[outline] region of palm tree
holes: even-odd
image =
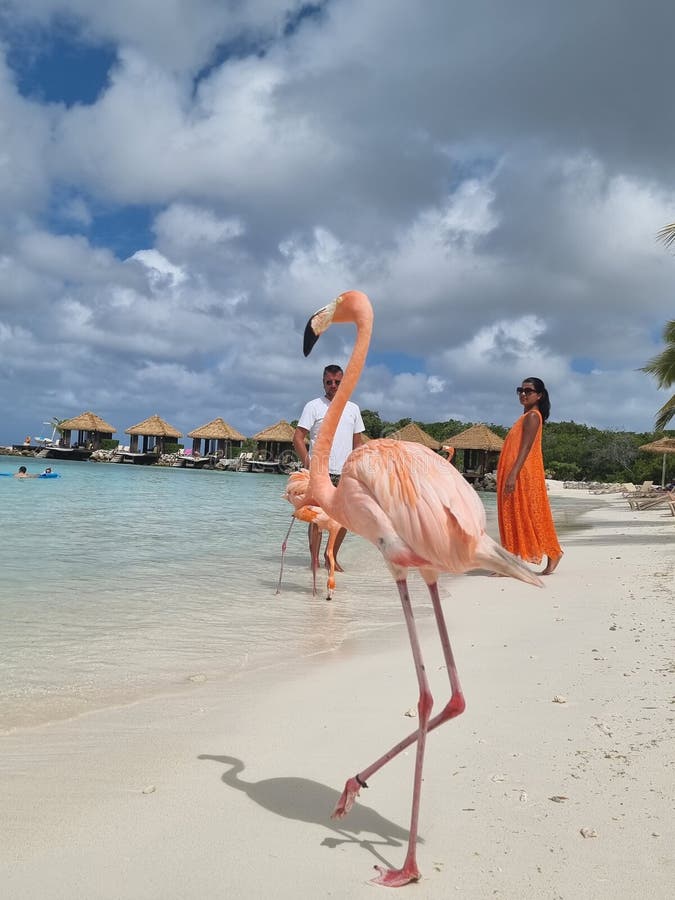
[[[663,336],[666,347],[662,352],[648,362],[641,370],[656,377],[658,388],[668,388],[675,383],[675,320],[667,323],[664,329]],[[675,394],[658,410],[655,422],[655,428],[663,431],[675,414]],[[657,239],[670,248],[675,245],[675,221],[661,228],[657,234]]]
[[[51,439],[53,443],[57,430],[61,435],[61,431],[60,424],[68,420],[64,418],[59,418],[54,416],[49,422],[42,423],[44,424],[52,426],[52,435]]]
[[[666,346],[664,350],[648,362],[641,370],[656,377],[658,388],[667,388],[675,384],[675,320],[671,320],[665,326],[663,336]],[[675,394],[658,410],[655,422],[655,430],[664,430],[669,422],[675,415]],[[675,224],[667,227],[673,230],[670,243],[675,242]],[[664,229],[659,234],[663,234]]]

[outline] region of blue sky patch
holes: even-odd
[[[89,105],[95,102],[107,84],[110,70],[117,58],[115,47],[110,44],[91,45],[84,42],[73,25],[61,22],[50,25],[49,29],[33,26],[10,30],[5,38],[8,44],[8,63],[15,75],[18,89],[24,97],[44,103],[62,103],[68,106],[78,104]]]
[[[424,362],[422,358],[402,353],[388,352],[375,352],[371,350],[368,355],[368,362],[369,366],[381,365],[386,367],[394,374],[425,372],[425,367]]]
[[[570,365],[573,371],[582,374],[589,374],[597,367],[597,362],[592,359],[584,357],[573,357],[570,362]]]
[[[156,241],[151,227],[157,212],[157,208],[146,206],[126,206],[94,215],[94,220],[90,230],[90,238],[93,244],[109,248],[119,259],[126,259],[138,250],[153,248]]]
[[[155,241],[152,225],[159,207],[143,205],[133,205],[110,208],[101,208],[89,202],[88,198],[75,196],[75,200],[81,200],[90,217],[89,222],[82,218],[79,222],[76,217],[67,213],[71,207],[68,195],[64,192],[60,192],[55,198],[47,222],[49,229],[58,234],[82,234],[95,246],[107,248],[123,261],[137,251],[154,247]]]

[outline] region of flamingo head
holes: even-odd
[[[336,309],[341,300],[341,296],[335,299],[328,304],[317,311],[312,315],[306,325],[304,334],[303,351],[305,356],[308,356],[321,335],[328,329],[334,320]]]
[[[364,300],[369,308],[370,305],[365,294],[359,291],[348,291],[341,294],[327,305],[315,312],[310,318],[305,328],[303,349],[304,355],[308,356],[321,335],[327,330],[333,322],[342,323],[354,321],[356,307],[363,305]]]

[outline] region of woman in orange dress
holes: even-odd
[[[540,575],[549,575],[554,572],[563,554],[558,542],[547,494],[541,444],[543,424],[550,414],[550,399],[543,381],[537,378],[526,378],[516,390],[524,412],[507,434],[500,456],[497,473],[498,516],[501,541],[503,547],[527,562],[538,564],[546,557],[546,564]]]

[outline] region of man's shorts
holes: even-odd
[[[329,475],[330,479],[334,486],[338,486],[341,477],[339,474],[335,474],[329,473]]]

